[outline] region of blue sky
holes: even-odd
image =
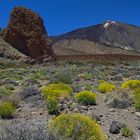
[[[0,0],[0,27],[4,28],[5,27],[7,26],[9,15],[13,7],[18,6],[24,6],[29,8],[38,13],[42,16],[47,31],[49,35],[57,35],[82,27],[84,27],[104,22],[106,20],[111,20],[120,21],[126,23],[128,23],[140,26],[140,0]]]

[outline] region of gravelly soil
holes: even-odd
[[[97,95],[97,106],[82,106],[76,103],[72,96],[71,98],[65,100],[63,104],[60,103],[64,108],[62,112],[77,113],[77,112],[89,115],[90,116],[96,115],[100,117],[100,123],[103,129],[109,137],[109,140],[139,140],[137,136],[140,136],[140,130],[136,127],[140,126],[140,116],[136,116],[136,110],[132,107],[124,109],[113,109],[108,107],[105,102],[106,94],[100,94],[97,88],[99,80],[103,80],[111,82],[115,84],[119,88],[121,83],[126,80],[131,79],[140,79],[140,62],[80,62],[53,62],[55,63],[50,63],[39,65],[16,65],[14,64],[5,66],[5,64],[0,66],[0,87],[7,85],[4,83],[5,79],[10,79],[16,81],[18,84],[12,92],[13,93],[17,92],[19,95],[23,89],[28,86],[36,86],[39,88],[50,83],[55,81],[56,79],[55,75],[59,72],[65,70],[71,72],[73,81],[70,85],[74,89],[73,95],[82,90],[88,89],[90,84],[90,90],[94,91]],[[19,109],[17,109],[17,113],[14,119],[8,120],[4,120],[0,119],[0,128],[3,129],[7,126],[18,125],[24,121],[27,125],[32,120],[31,127],[35,122],[41,122],[35,124],[37,125],[42,124],[41,129],[46,129],[46,137],[48,137],[46,128],[48,127],[44,127],[43,122],[47,126],[48,120],[54,116],[48,114],[45,101],[41,99],[37,96],[31,96],[28,100],[24,100],[20,101]],[[109,127],[112,121],[118,121],[126,124],[132,129],[134,134],[131,138],[126,138],[119,134],[111,134],[109,131]],[[44,130],[41,134],[44,136]],[[0,101],[4,100],[1,97]],[[34,135],[33,140],[36,140]],[[42,140],[46,140],[45,138],[40,139]],[[67,107],[71,104],[70,108]],[[19,140],[18,138],[14,140]]]

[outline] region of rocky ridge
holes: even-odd
[[[50,58],[50,59],[55,56],[53,52],[51,44],[51,40],[49,39],[42,19],[38,14],[33,12],[29,9],[22,7],[15,7],[12,12],[10,18],[8,26],[3,32],[2,35],[5,41],[12,45],[13,47],[21,52],[27,56],[28,56],[35,59],[40,59],[43,57]]]
[[[103,23],[92,26],[78,29],[65,34],[59,36],[53,37],[53,47],[56,54],[61,55],[85,55],[104,54],[130,54],[139,55],[140,49],[140,27],[139,27],[132,25],[127,24],[114,21],[106,21]]]

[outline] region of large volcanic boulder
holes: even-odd
[[[7,28],[5,29],[3,37],[5,40],[7,42],[12,45],[12,46],[26,55],[36,59],[36,58],[51,57],[49,58],[55,57],[54,53],[53,53],[51,40],[49,39],[46,31],[44,26],[42,18],[36,13],[33,12],[29,9],[22,7],[15,7],[12,12],[11,14],[9,23]]]

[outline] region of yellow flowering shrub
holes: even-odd
[[[127,80],[129,81],[125,81],[121,86],[121,88],[126,89],[132,89],[132,90],[138,87],[140,87],[140,80]]]
[[[101,82],[98,87],[98,90],[102,93],[107,93],[112,91],[116,89],[116,86],[114,84],[107,82]]]
[[[41,90],[45,98],[49,97],[64,98],[68,97],[72,92],[73,91],[71,87],[69,85],[62,83],[59,83],[55,84],[49,84],[48,86],[44,86]]]
[[[75,99],[76,99],[78,103],[85,105],[95,105],[96,103],[96,94],[91,91],[83,91],[79,92],[79,93],[75,95]]]
[[[55,139],[60,140],[66,140],[70,139],[79,140],[107,140],[107,136],[103,133],[99,124],[98,124],[93,120],[87,116],[79,114],[61,114],[61,115],[55,118],[49,122],[49,127],[48,125],[49,130],[49,134],[53,136]]]
[[[138,111],[140,111],[140,88],[135,88],[137,89],[134,89],[133,93],[134,99],[133,97],[134,105],[135,109]]]
[[[15,106],[10,102],[3,102],[5,103],[1,103],[0,106],[0,117],[4,119],[8,119],[12,118],[16,110]]]

